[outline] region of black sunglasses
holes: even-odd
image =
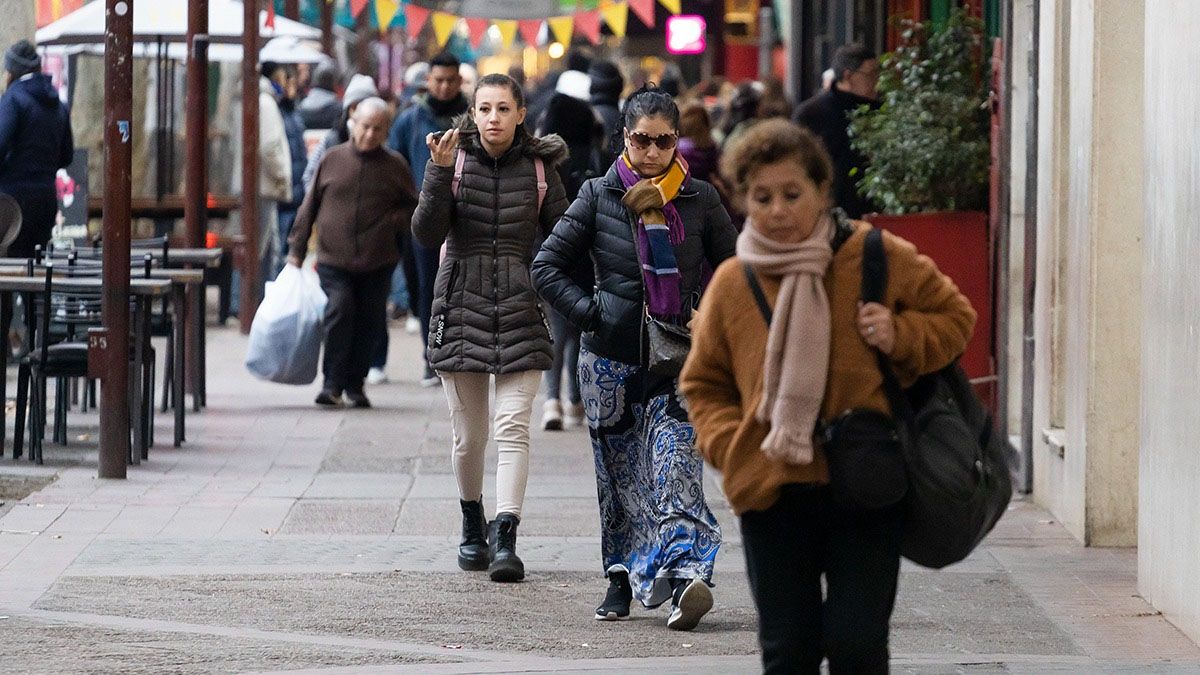
[[[649,148],[651,144],[657,145],[660,150],[669,150],[675,147],[678,139],[677,135],[673,133],[668,133],[653,137],[643,132],[627,132],[627,138],[633,145],[639,149],[645,149]]]

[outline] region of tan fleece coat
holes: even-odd
[[[679,381],[696,432],[698,448],[710,464],[722,473],[724,490],[736,514],[767,509],[777,500],[780,486],[792,483],[828,483],[826,458],[818,443],[812,465],[793,465],[769,458],[759,449],[770,428],[755,418],[762,394],[763,366],[768,329],[759,312],[739,259],[731,258],[718,267],[693,324],[693,346]],[[955,284],[911,244],[885,232],[884,246],[888,261],[889,279],[886,302],[896,318],[896,341],[891,360],[903,384],[946,366],[965,350],[977,315]],[[862,339],[855,325],[861,286],[863,246],[869,225],[856,222],[856,231],[837,251],[825,280],[832,322],[830,364],[820,419],[828,422],[847,409],[858,408],[890,410],[871,348]],[[772,308],[780,286],[780,278],[757,277]]]

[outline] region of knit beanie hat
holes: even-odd
[[[20,40],[9,48],[5,54],[5,69],[17,77],[40,71],[41,61],[34,45],[27,40]]]
[[[351,79],[345,90],[342,103],[344,110],[368,98],[378,96],[378,91],[374,79],[367,75],[359,74],[355,74]]]
[[[575,70],[567,70],[560,75],[555,85],[555,92],[585,101],[589,100],[591,81],[588,75],[582,72]]]
[[[404,77],[404,87],[411,89],[418,89],[426,87],[431,68],[429,62],[417,62],[412,64],[405,70]]]
[[[619,98],[624,86],[624,79],[618,67],[610,61],[598,60],[592,64],[587,73],[591,79],[591,85],[590,94],[595,95],[602,95],[614,99]]]

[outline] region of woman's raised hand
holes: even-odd
[[[457,144],[459,133],[459,129],[451,129],[437,137],[432,133],[428,134],[426,138],[427,145],[431,152],[431,158],[434,164],[445,167],[449,167],[454,165],[457,148]]]

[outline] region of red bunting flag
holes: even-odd
[[[470,43],[474,49],[478,49],[487,32],[489,25],[488,19],[482,18],[466,18],[470,39]]]
[[[274,31],[276,14],[275,4],[273,1],[267,3],[267,14],[264,25],[265,27],[273,29]]]
[[[350,6],[352,17],[357,18],[369,3],[369,0],[350,0]]]
[[[409,36],[415,40],[431,14],[431,10],[411,3],[406,3],[404,9],[405,13],[406,25]]]
[[[601,41],[600,13],[597,9],[592,11],[575,13],[575,28],[577,32],[583,35],[595,45],[599,45]]]
[[[542,20],[538,19],[527,19],[518,21],[519,32],[524,42],[529,46],[537,47],[538,39],[542,25]]]
[[[629,0],[629,7],[635,13],[645,26],[652,28],[655,26],[655,0]]]

